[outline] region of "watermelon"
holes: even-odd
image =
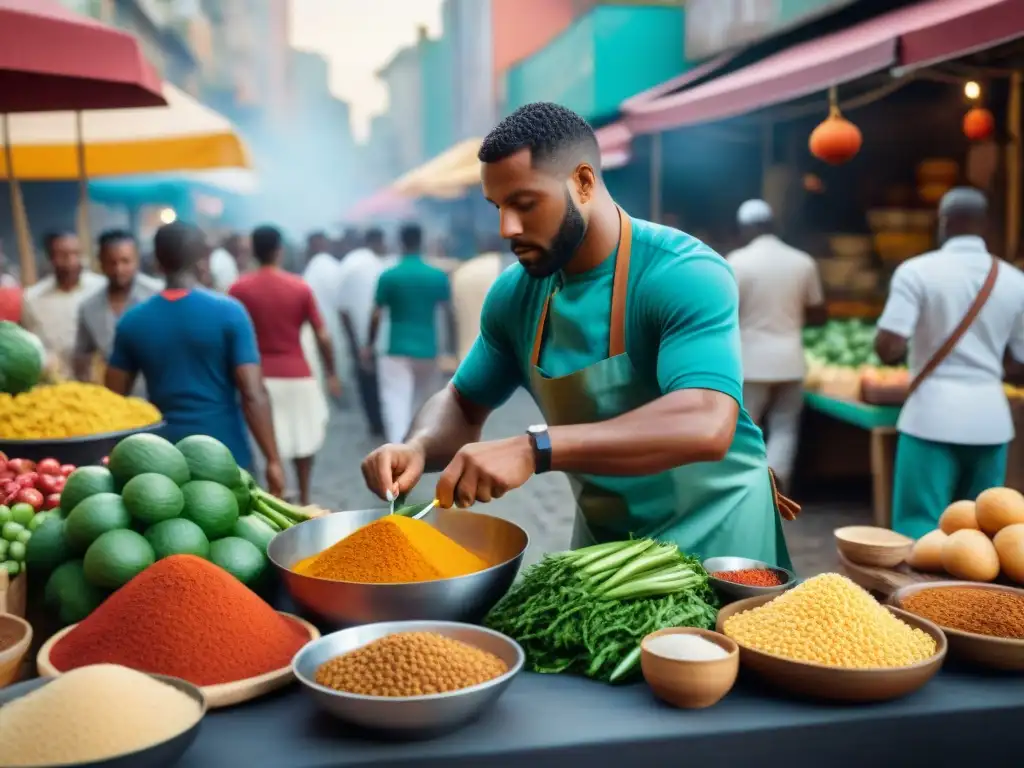
[[[45,361],[44,347],[38,338],[16,324],[8,321],[0,321],[0,392],[18,394],[34,387],[39,381],[42,375]]]

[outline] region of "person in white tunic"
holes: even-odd
[[[916,539],[937,527],[939,514],[955,499],[973,499],[983,490],[1005,484],[1008,445],[1015,435],[1011,412],[1003,386],[1004,375],[1019,381],[1024,354],[1024,273],[989,253],[984,237],[987,230],[987,200],[979,190],[958,187],[946,194],[939,205],[939,249],[901,263],[893,275],[884,312],[879,320],[875,348],[883,362],[894,365],[909,357],[910,376],[920,382],[905,402],[899,417],[893,505],[893,529]],[[947,344],[966,320],[972,320],[951,348]],[[936,353],[945,347],[949,352],[940,360]]]
[[[24,291],[22,325],[40,338],[47,353],[47,369],[63,380],[74,379],[74,363],[78,326],[79,311],[83,300],[106,286],[106,278],[85,268],[82,262],[82,250],[78,236],[69,232],[55,232],[44,238],[44,247],[53,272]]]
[[[322,318],[335,345],[335,360],[340,361],[340,348],[336,345],[342,336],[337,304],[338,298],[338,282],[340,275],[340,263],[334,252],[334,244],[324,231],[316,231],[307,236],[307,262],[302,277],[309,286],[315,298]],[[321,388],[325,387],[326,381],[321,363],[316,332],[307,324],[302,327],[301,338],[302,348],[314,376],[320,384]]]
[[[378,379],[378,363],[387,335],[383,334],[376,345],[364,346],[368,338],[379,276],[397,260],[388,254],[384,233],[376,227],[366,232],[363,246],[351,251],[341,260],[337,286],[337,304],[342,325],[352,351],[357,360],[357,380],[361,401],[371,435],[380,438],[385,436]],[[386,316],[383,321],[386,328],[389,321]]]
[[[737,221],[746,244],[726,256],[739,285],[739,315],[744,377],[743,397],[745,407],[755,422],[767,430],[768,463],[784,488],[789,484],[798,445],[799,423],[802,410],[805,369],[802,335],[803,326],[824,323],[827,317],[823,291],[816,264],[811,256],[786,244],[775,234],[773,211],[763,200],[749,200],[738,209]]]

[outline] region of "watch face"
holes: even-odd
[[[547,430],[547,425],[543,424],[533,425],[529,427],[527,431],[531,433],[539,433],[543,432]]]

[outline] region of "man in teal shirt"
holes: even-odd
[[[743,408],[737,286],[727,262],[703,243],[676,230],[627,216],[613,201],[601,178],[599,149],[592,129],[580,116],[556,104],[540,103],[524,106],[496,126],[480,148],[484,194],[499,209],[501,234],[509,240],[520,262],[501,274],[489,293],[482,312],[480,336],[450,385],[425,403],[404,443],[381,446],[363,461],[363,474],[370,488],[383,497],[410,489],[426,469],[445,469],[435,491],[441,507],[486,502],[522,485],[532,474],[552,470],[568,473],[579,503],[573,546],[643,535],[666,539],[701,557],[735,555],[790,566],[779,514],[792,518],[797,508],[774,492],[762,435]],[[481,428],[490,411],[504,403],[519,385],[528,388],[547,420],[519,437],[480,442]]]
[[[399,236],[402,252],[399,262],[381,274],[377,284],[374,310],[371,321],[367,351],[374,351],[383,313],[387,312],[390,328],[386,354],[378,362],[378,376],[385,434],[389,442],[399,442],[406,436],[415,411],[436,388],[438,375],[436,319],[438,307],[443,308],[448,318],[450,344],[454,344],[454,337],[448,276],[422,259],[422,229],[416,224],[407,224],[402,227]]]

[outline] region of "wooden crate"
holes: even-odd
[[[5,570],[0,570],[0,614],[7,613],[24,618],[26,613],[27,595],[27,575],[21,574],[11,579]]]

